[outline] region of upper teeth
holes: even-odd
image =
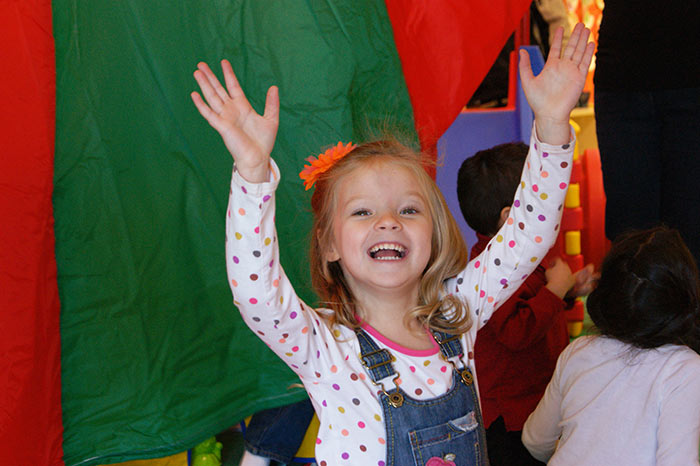
[[[386,249],[395,250],[400,252],[404,252],[405,248],[400,245],[396,244],[387,243],[383,243],[375,246],[370,249],[370,252],[373,253],[383,249],[386,250]]]

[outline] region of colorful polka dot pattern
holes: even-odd
[[[274,224],[274,193],[277,181],[250,185],[234,172],[227,216],[226,245],[227,271],[235,302],[248,326],[298,374],[320,414],[321,426],[316,443],[316,462],[321,465],[385,465],[386,439],[382,409],[377,400],[377,389],[371,382],[358,358],[359,349],[353,331],[341,326],[330,328],[320,316],[328,311],[311,309],[299,300],[279,263],[279,254]],[[545,153],[534,154],[517,193],[509,219],[488,247],[459,276],[447,281],[446,291],[458,295],[467,301],[475,325],[461,338],[467,354],[465,361],[472,365],[476,329],[487,321],[496,305],[508,297],[530,273],[553,241],[568,181],[572,151],[540,144]],[[452,368],[434,351],[416,354],[375,339],[380,347],[388,347],[397,360],[392,364],[400,375],[398,382],[406,395],[418,399],[429,399],[444,394],[451,386]],[[274,179],[280,180],[273,161]]]

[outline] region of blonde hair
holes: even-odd
[[[334,312],[328,318],[331,324],[339,323],[353,329],[359,328],[353,296],[338,261],[328,262],[325,257],[333,238],[333,220],[337,205],[336,188],[340,180],[361,167],[376,163],[395,164],[406,169],[413,174],[426,201],[433,223],[430,258],[420,280],[419,303],[405,316],[408,321],[416,319],[422,326],[452,334],[462,334],[470,328],[471,322],[466,303],[444,291],[444,280],[455,276],[466,267],[468,255],[466,246],[459,229],[446,204],[440,191],[424,168],[431,163],[427,157],[417,153],[394,139],[385,139],[359,145],[330,169],[319,177],[311,201],[314,216],[310,246],[310,260],[312,284],[324,305]]]

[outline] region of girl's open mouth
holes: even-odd
[[[380,243],[370,248],[368,251],[369,256],[374,259],[381,260],[399,260],[406,256],[407,250],[404,246],[396,243]]]

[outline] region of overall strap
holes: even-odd
[[[378,383],[383,379],[394,375],[395,371],[391,363],[394,359],[388,350],[379,348],[371,337],[363,329],[357,329],[356,333],[360,347],[360,360],[367,370],[373,382]]]
[[[443,332],[436,331],[432,331],[433,336],[440,347],[441,354],[445,361],[450,363],[456,372],[461,378],[465,385],[470,386],[473,382],[473,376],[469,366],[464,363],[463,359],[464,353],[460,339],[460,335],[450,335]],[[458,368],[453,359],[451,359],[457,357],[462,367]]]
[[[464,353],[460,339],[460,335],[452,335],[442,332],[433,330],[432,332],[433,336],[440,348],[442,355],[448,360],[455,357],[463,358]]]

